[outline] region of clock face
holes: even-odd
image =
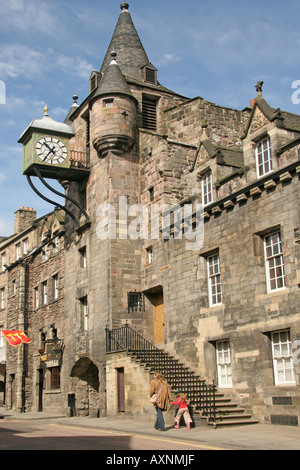
[[[57,165],[63,163],[66,159],[68,154],[67,149],[65,145],[62,141],[57,138],[48,136],[50,137],[43,137],[38,140],[35,145],[35,150],[37,155],[42,162],[52,165]]]

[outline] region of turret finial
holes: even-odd
[[[111,54],[110,53],[112,59],[111,60],[110,65],[117,65],[116,59],[117,55],[118,54],[114,51],[112,51]]]
[[[75,102],[72,104],[77,104],[78,96],[76,92],[75,92],[72,98],[73,98],[73,102]]]
[[[123,2],[120,6],[121,10],[124,11],[128,11],[129,7],[129,4],[127,2],[123,1]]]
[[[44,116],[48,116],[48,113],[49,109],[47,105],[45,105],[44,110]]]

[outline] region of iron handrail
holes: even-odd
[[[109,353],[121,351],[125,351],[135,356],[136,359],[147,366],[152,370],[156,370],[163,373],[168,381],[178,389],[184,388],[182,384],[191,383],[193,394],[193,398],[189,401],[194,402],[196,409],[206,415],[208,422],[216,423],[216,386],[214,380],[212,385],[207,384],[204,380],[198,377],[191,371],[177,361],[177,360],[158,348],[134,330],[126,323],[123,327],[110,330],[107,326],[106,330],[106,352]]]

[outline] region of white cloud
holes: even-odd
[[[231,29],[223,32],[217,36],[216,41],[219,45],[223,46],[227,46],[231,43],[233,43],[241,39],[242,37],[242,32],[239,30],[235,28],[233,28]]]
[[[42,2],[39,0],[10,0],[9,2],[5,0],[0,0],[1,16],[0,24],[2,31],[11,31],[20,32],[23,34],[30,34],[38,32],[41,32],[45,35],[52,35],[56,33],[60,25],[60,20],[59,15],[56,15],[51,12],[51,2]]]
[[[0,185],[4,180],[5,182],[6,178],[5,174],[1,173],[0,174]]]
[[[177,62],[181,60],[181,57],[178,56],[174,54],[170,54],[171,53],[167,54],[164,54],[164,59],[168,62]]]
[[[21,77],[28,79],[39,75],[47,69],[47,64],[46,57],[40,52],[28,46],[19,44],[9,44],[3,46],[0,51],[0,76],[2,80]]]
[[[60,55],[57,59],[57,65],[65,72],[71,75],[73,75],[83,79],[88,79],[92,71],[93,67],[86,59],[79,57],[69,57],[64,55]]]

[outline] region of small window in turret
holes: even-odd
[[[144,67],[143,70],[143,77],[145,82],[155,85],[157,85],[157,69],[150,63]]]
[[[107,100],[103,100],[103,107],[108,108],[113,106],[113,104],[114,100],[112,99],[105,99]]]

